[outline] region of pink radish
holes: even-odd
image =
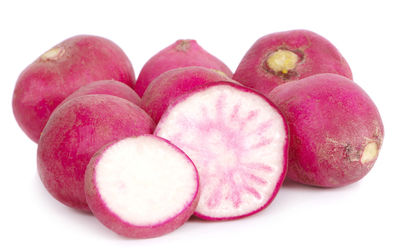
[[[47,190],[58,200],[68,206],[78,209],[89,210],[86,200],[84,190],[84,176],[86,167],[94,153],[103,146],[109,142],[132,136],[152,133],[154,128],[154,123],[150,117],[140,108],[127,100],[114,96],[97,94],[98,95],[86,95],[74,98],[62,104],[54,111],[44,129],[39,142],[37,156],[38,169],[40,177]]]
[[[96,94],[104,94],[111,95],[125,99],[139,106],[141,105],[141,100],[134,90],[125,84],[118,81],[112,80],[101,80],[99,81],[95,81],[86,85],[80,88],[64,100],[63,103],[73,98],[85,95]]]
[[[71,37],[60,43],[44,53],[25,69],[20,75],[15,86],[12,103],[14,115],[19,125],[23,130],[34,142],[38,142],[41,133],[49,117],[56,107],[68,96],[81,87],[94,81],[98,80],[113,79],[122,82],[133,88],[135,81],[135,75],[130,61],[123,51],[114,43],[107,39],[101,37],[85,35]]]
[[[202,67],[194,66],[190,67],[186,67],[173,69],[163,73],[153,80],[145,92],[142,98],[142,107],[153,119],[157,123],[168,106],[173,100],[182,95],[204,85],[206,83],[218,81],[233,81],[227,75],[222,72]]]
[[[94,155],[89,164],[85,176],[85,189],[87,201],[94,215],[106,226],[120,235],[135,238],[147,238],[159,236],[170,232],[181,226],[193,213],[198,201],[198,195],[199,180],[197,171],[191,160],[179,149],[164,139],[151,135],[145,135],[137,137],[127,138],[110,144],[104,147]]]
[[[317,74],[301,80],[287,83],[276,88],[269,94],[270,99],[274,102],[286,117],[290,130],[290,141],[288,177],[295,181],[305,184],[323,187],[334,187],[343,186],[358,181],[368,173],[373,166],[378,156],[384,138],[384,130],[381,118],[377,108],[371,99],[359,86],[349,79],[335,74]]]
[[[162,73],[175,68],[191,66],[201,66],[217,70],[225,73],[228,77],[232,77],[232,72],[226,65],[217,58],[210,54],[197,44],[196,40],[178,40],[178,41],[159,52],[146,62],[139,75],[135,86],[135,90],[139,96],[142,96],[149,84]]]
[[[323,37],[313,32],[306,30],[290,30],[292,31],[279,32],[267,35],[257,40],[248,51],[241,61],[233,77],[233,79],[247,86],[255,89],[268,97],[268,93],[277,86],[290,81],[297,80],[316,74],[323,73],[334,73],[342,75],[351,79],[352,73],[349,66],[344,58],[331,42]]]
[[[233,219],[251,215],[265,208],[273,199],[277,193],[285,176],[287,165],[288,134],[286,124],[280,112],[263,96],[247,88],[227,82],[217,82],[208,85],[189,94],[183,95],[172,103],[161,119],[154,134],[169,140],[180,148],[193,160],[200,174],[200,199],[194,215],[204,219],[213,220]]]

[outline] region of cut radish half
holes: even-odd
[[[253,214],[263,209],[272,201],[281,185],[287,170],[287,162],[288,136],[286,123],[277,108],[263,96],[250,89],[226,82],[216,82],[179,98],[171,104],[156,128],[155,134],[169,140],[183,150],[194,162],[199,172],[200,178],[200,198],[199,203],[195,211],[195,215],[204,219],[212,220],[235,219]]]
[[[137,137],[127,138],[110,144],[104,147],[95,154],[88,165],[85,176],[85,190],[88,204],[94,215],[106,226],[120,235],[135,238],[147,238],[159,236],[174,230],[183,224],[193,213],[198,201],[199,178],[196,168],[186,154],[166,140],[152,135],[145,135]]]

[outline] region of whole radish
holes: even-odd
[[[99,94],[95,95],[86,95],[74,98],[64,103],[56,109],[50,117],[43,131],[38,145],[37,160],[39,175],[46,189],[58,200],[68,206],[78,209],[89,210],[85,197],[84,186],[84,176],[86,168],[94,153],[98,151],[101,147],[113,141],[132,136],[152,133],[155,125],[151,118],[139,107],[127,100],[115,96]]]
[[[232,77],[232,72],[224,63],[214,56],[209,53],[197,44],[196,40],[179,40],[159,52],[146,62],[139,75],[135,86],[135,90],[139,96],[142,96],[148,86],[159,75],[169,70],[181,67],[194,66],[200,66],[217,70],[225,73],[228,77]]]
[[[290,81],[297,80],[320,73],[335,73],[346,77],[352,80],[352,74],[349,66],[344,58],[331,42],[323,37],[313,32],[305,30],[293,30],[289,31],[275,33],[262,37],[255,42],[243,58],[234,74],[233,79],[262,93],[267,96],[272,89],[282,84]]]
[[[319,74],[297,81],[289,82],[274,89],[269,95],[270,99],[275,103],[285,116],[289,125],[290,131],[289,165],[288,177],[293,180],[305,184],[323,187],[334,187],[343,186],[357,181],[364,177],[372,168],[378,156],[384,138],[384,130],[381,118],[377,108],[371,99],[359,86],[349,79],[335,74]]]
[[[122,50],[114,43],[107,39],[95,36],[85,35],[79,35],[65,40],[44,53],[25,69],[20,75],[15,86],[12,103],[14,115],[19,125],[23,130],[34,142],[38,142],[41,133],[48,119],[55,108],[68,96],[81,87],[96,80],[104,80],[111,79],[119,81],[133,88],[135,81],[135,75],[131,64],[128,58]]]
[[[202,67],[194,66],[190,67],[183,67],[170,70],[163,73],[153,80],[143,95],[142,100],[142,107],[153,119],[157,123],[169,105],[171,103],[180,96],[204,85],[210,82],[221,81],[233,81],[227,75],[222,72]]]
[[[64,103],[76,97],[93,94],[103,94],[110,95],[122,98],[127,100],[139,106],[141,105],[141,100],[134,90],[125,84],[118,81],[112,80],[101,80],[99,81],[95,81],[83,86],[66,98],[63,102]]]

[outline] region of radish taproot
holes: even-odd
[[[343,186],[359,180],[369,172],[376,160],[383,141],[384,131],[382,121],[376,106],[370,98],[359,86],[349,79],[335,74],[319,74],[297,81],[289,82],[274,89],[269,95],[270,99],[277,105],[287,119],[290,131],[290,140],[288,178],[304,184],[325,187],[334,187]]]
[[[84,85],[97,80],[113,79],[122,82],[131,87],[134,87],[135,77],[134,72],[131,64],[128,58],[120,48],[110,40],[96,36],[80,35],[65,40],[52,48],[43,54],[25,69],[20,75],[15,86],[12,103],[14,115],[19,125],[23,130],[34,142],[38,142],[41,133],[48,119],[53,111],[65,98]]]
[[[228,77],[232,77],[232,72],[223,62],[200,47],[195,40],[179,40],[159,52],[147,61],[140,72],[135,86],[135,90],[141,98],[150,83],[158,76],[162,73],[175,68],[191,66],[201,66],[217,70],[225,73]]]
[[[334,73],[339,74],[351,79],[352,75],[350,68],[343,56],[340,53],[327,39],[313,32],[305,30],[292,30],[290,31],[280,32],[267,35],[257,40],[242,59],[233,77],[233,79],[249,87],[253,88],[267,96],[270,91],[277,86],[287,82],[304,78],[319,73]]]
[[[104,225],[121,235],[133,238],[147,238],[159,236],[170,232],[181,226],[193,213],[197,205],[199,197],[199,179],[197,170],[191,160],[179,149],[164,139],[151,135],[143,135],[136,137],[131,137],[109,144],[96,153],[91,160],[85,173],[85,189],[87,201],[92,212]]]
[[[288,134],[286,124],[280,112],[263,96],[248,88],[228,82],[215,82],[207,85],[193,92],[181,96],[172,103],[162,117],[155,131],[155,135],[166,138],[180,148],[192,159],[200,174],[200,198],[198,206],[195,211],[195,215],[203,219],[214,220],[235,219],[253,214],[265,208],[273,199],[277,193],[285,176],[287,165]]]
[[[77,97],[68,101],[57,108],[50,117],[44,129],[39,141],[37,155],[38,170],[41,179],[47,190],[59,201],[71,207],[84,210],[89,210],[86,201],[84,190],[84,176],[86,167],[94,153],[107,143],[127,137],[151,133],[155,126],[153,120],[140,108],[127,100],[114,96],[97,94],[99,95],[88,95]]]
[[[202,86],[207,83],[218,81],[233,81],[225,74],[219,71],[202,67],[194,66],[190,67],[185,67],[173,69],[165,72],[160,75],[152,81],[144,93],[142,99],[142,107],[153,119],[157,123],[168,106],[171,102],[180,96],[197,88]]]

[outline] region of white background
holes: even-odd
[[[400,80],[400,22],[399,7],[395,6],[396,1],[253,1],[247,0],[237,4],[232,1],[106,1],[70,1],[0,1],[0,100],[1,104],[0,145],[1,170],[0,183],[0,251],[144,251],[371,251],[400,251],[400,182],[399,144],[400,140]],[[334,189],[319,189],[286,182],[271,206],[258,214],[239,220],[223,222],[205,222],[193,219],[174,232],[159,238],[143,240],[131,240],[118,236],[106,228],[91,215],[75,211],[54,200],[47,192],[41,183],[36,170],[36,145],[26,137],[13,118],[11,104],[12,92],[19,73],[39,55],[62,40],[77,34],[91,34],[103,36],[116,42],[130,58],[137,76],[142,66],[152,55],[180,38],[194,38],[204,48],[222,60],[234,71],[245,52],[256,39],[269,33],[300,28],[309,29],[327,38],[340,50],[351,66],[355,81],[367,91],[380,109],[386,132],[384,143],[379,158],[371,172],[361,181],[346,187]]]

